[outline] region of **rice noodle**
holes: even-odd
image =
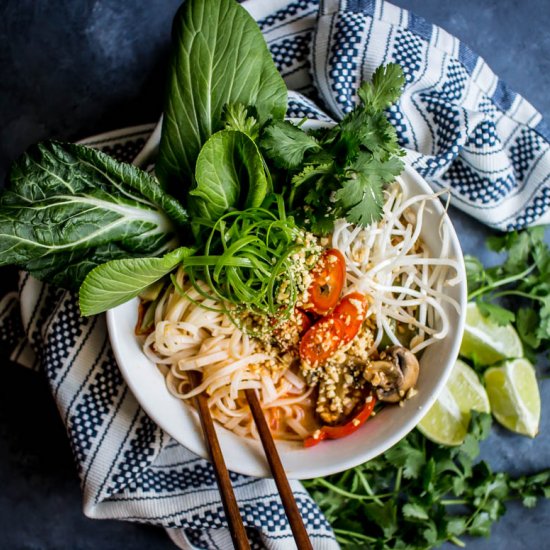
[[[302,377],[292,371],[275,352],[265,352],[259,343],[237,328],[220,310],[219,304],[211,299],[206,299],[184,280],[183,274],[180,269],[176,276],[176,283],[186,292],[183,297],[172,285],[155,306],[155,330],[146,337],[143,346],[145,354],[158,365],[169,369],[165,374],[169,391],[178,398],[188,400],[204,391],[209,395],[208,403],[214,418],[227,428],[243,436],[258,437],[248,405],[240,392],[248,388],[258,389],[260,401],[274,435],[277,439],[302,440],[311,430],[306,421],[306,416],[313,417],[313,404],[309,397],[313,390],[307,386]],[[201,383],[193,389],[189,376],[190,370],[202,374]],[[215,311],[203,309],[205,305]]]

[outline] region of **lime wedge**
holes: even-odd
[[[494,417],[505,427],[520,434],[535,437],[539,429],[541,406],[539,390],[534,368],[527,359],[516,359],[504,362],[502,366],[489,368],[484,375],[484,379]]]
[[[467,358],[474,359],[482,366],[490,366],[504,359],[523,357],[523,349],[519,336],[511,324],[499,326],[483,316],[475,303],[471,302],[467,305],[465,329],[459,355]]]
[[[471,409],[483,412],[490,412],[489,400],[485,389],[473,369],[462,361],[457,360],[447,384],[432,407],[418,425],[419,430],[429,439],[439,444],[450,446],[459,445],[463,442],[467,432],[470,419],[470,413]]]

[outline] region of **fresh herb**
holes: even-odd
[[[238,102],[236,103],[229,103],[225,105],[222,114],[222,121],[225,130],[233,130],[241,132],[245,134],[256,143],[259,136],[260,126],[256,109],[252,106],[246,106]]]
[[[550,470],[514,479],[505,473],[495,473],[487,463],[475,461],[479,451],[479,441],[488,436],[492,418],[486,414],[472,412],[470,427],[464,443],[459,447],[445,447],[430,442],[415,430],[386,453],[362,465],[340,474],[303,482],[323,511],[343,548],[404,549],[430,549],[448,540],[462,547],[461,536],[489,536],[492,524],[505,513],[505,501],[520,499],[524,506],[533,507],[539,497],[550,498]]]
[[[305,132],[299,127],[287,121],[275,121],[266,127],[263,134],[261,142],[261,146],[267,157],[272,160],[276,167],[286,170],[292,170],[300,167],[304,162],[304,156],[309,152],[318,152],[322,150],[321,146],[317,140],[312,136]]]
[[[222,116],[225,105],[237,103],[254,106],[259,122],[263,123],[270,118],[283,119],[287,106],[287,88],[274,63],[258,25],[246,11],[233,0],[187,0],[176,14],[173,30],[173,40],[174,50],[171,61],[169,85],[164,114],[162,134],[156,171],[161,183],[180,199],[185,199],[186,194],[192,186],[196,160],[203,145],[213,134],[223,128]]]
[[[288,122],[273,122],[264,129],[260,139],[260,147],[272,165],[274,170],[283,169],[284,193],[290,210],[302,210],[302,219],[316,233],[327,233],[331,231],[334,219],[345,218],[351,223],[366,225],[381,219],[384,186],[395,179],[403,169],[403,162],[398,158],[404,154],[398,143],[396,131],[385,115],[385,109],[398,99],[404,82],[403,71],[399,65],[389,64],[376,69],[371,82],[364,82],[358,90],[359,105],[336,126],[317,130],[310,135],[300,128]]]
[[[0,199],[0,265],[14,264],[22,267],[39,278],[66,288],[77,288],[91,269],[107,260],[116,258],[160,255],[178,245],[177,229],[188,225],[187,212],[177,201],[162,191],[155,179],[132,165],[121,163],[98,151],[78,145],[44,142],[29,149],[13,166],[9,175],[9,184]]]
[[[471,256],[465,257],[469,294],[469,299],[476,301],[481,313],[502,326],[514,320],[528,357],[533,358],[535,353],[548,349],[550,342],[550,250],[544,239],[545,227],[535,227],[524,231],[492,236],[488,239],[488,245],[493,251],[505,254],[503,261],[498,265],[485,269],[479,260]]]

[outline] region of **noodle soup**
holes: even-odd
[[[152,301],[142,301],[143,317],[149,318],[149,328],[141,328],[144,354],[162,371],[171,394],[185,401],[204,391],[207,395],[212,415],[219,423],[239,436],[257,438],[257,433],[243,389],[255,388],[275,439],[304,442],[311,447],[322,439],[343,437],[350,434],[380,408],[415,398],[420,356],[425,349],[446,337],[450,329],[448,309],[460,313],[459,301],[447,292],[461,281],[458,260],[452,258],[449,226],[443,223],[431,229],[439,233],[441,248],[435,256],[423,239],[425,213],[441,200],[437,194],[423,193],[408,198],[400,180],[387,188],[382,221],[366,227],[354,226],[342,220],[336,222],[333,234],[326,238],[311,237],[308,249],[310,261],[304,271],[309,274],[298,298],[295,311],[282,322],[269,317],[267,331],[261,315],[244,324],[238,314],[210,296],[208,287],[203,281],[193,284],[181,267],[172,282],[168,281]],[[337,298],[339,302],[324,315],[313,313],[308,306],[318,265],[329,250],[328,264],[343,262],[344,272]],[[331,342],[304,344],[311,332],[324,323],[335,322],[334,315],[345,299],[354,296],[359,298],[348,302],[343,337],[333,327],[325,335]],[[321,291],[330,284],[330,266],[325,265]],[[188,375],[191,371],[199,373],[202,381],[194,388]],[[356,330],[346,338],[345,330],[351,331],[350,315],[358,317]]]
[[[434,260],[433,265],[421,268],[419,280],[437,276],[439,260],[450,261],[440,287],[434,286],[435,298],[447,317],[447,323],[437,317],[437,308],[432,314],[425,305],[427,325],[431,332],[425,331],[424,341],[434,337],[430,344],[417,352],[420,367],[416,388],[417,394],[397,405],[387,404],[354,433],[342,439],[327,440],[309,449],[297,436],[302,425],[310,435],[322,425],[315,411],[315,388],[305,389],[304,378],[294,369],[287,370],[278,385],[289,383],[306,398],[301,404],[281,403],[281,413],[292,412],[286,419],[298,419],[298,429],[284,429],[286,439],[279,439],[277,443],[282,462],[289,477],[299,479],[323,476],[350,468],[382,453],[408,433],[429,409],[444,385],[457,357],[463,329],[466,294],[464,267],[459,243],[444,206],[415,171],[407,167],[398,182],[402,190],[401,205],[415,198],[405,216],[414,221],[424,196],[429,198],[424,204],[419,238],[424,246],[423,254]],[[192,400],[185,401],[171,395],[172,382],[166,375],[170,369],[170,353],[155,367],[159,354],[145,356],[143,345],[148,335],[134,336],[138,315],[139,303],[137,299],[109,311],[107,317],[110,337],[119,366],[132,391],[151,418],[176,440],[198,455],[208,458],[197,415],[192,406]],[[218,421],[217,432],[229,470],[253,476],[271,476],[260,447],[252,431],[239,435]],[[345,245],[354,230],[349,226],[337,227],[332,245],[336,244],[345,256],[353,254],[356,263],[369,261],[373,266],[369,276],[383,286],[381,274],[391,278],[388,265],[383,266],[380,257],[384,249],[371,248],[371,259],[354,254],[354,247]],[[390,303],[386,305],[381,296],[373,292],[370,308],[380,308],[390,328],[395,327]],[[357,284],[357,270],[363,269],[349,262],[346,271],[346,285]],[[205,317],[207,323],[219,318],[219,312],[196,309],[196,317]],[[236,349],[239,354],[253,342],[253,338],[242,335]],[[381,315],[367,322],[375,339],[378,334],[377,318],[383,328]],[[252,372],[250,382],[261,386],[260,376]],[[381,344],[392,347],[392,341],[382,335]],[[377,234],[369,239],[382,237],[381,228],[372,228]],[[405,255],[402,261],[404,270],[411,270]],[[368,234],[354,235],[353,239],[366,239]],[[176,391],[187,391],[185,384],[178,388],[175,380]],[[439,300],[439,292],[453,300]],[[420,265],[426,266],[427,261],[417,257]],[[219,324],[227,330],[235,330],[224,323]],[[270,407],[264,401],[263,406],[268,415]],[[246,429],[246,419],[237,424]],[[268,390],[260,389],[264,400]],[[414,303],[403,304],[412,308]],[[399,246],[394,238],[393,246]],[[351,289],[348,285],[342,293]],[[277,382],[273,382],[277,392]]]

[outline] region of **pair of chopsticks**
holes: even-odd
[[[297,545],[299,550],[313,550],[310,541],[272,437],[255,390],[247,389],[245,394],[258,430],[265,454],[276,484]],[[202,393],[195,397],[201,423],[207,446],[214,468],[216,477],[234,545],[237,550],[245,550],[250,548],[247,536],[230,480],[229,474],[224,460],[208,405],[206,396]],[[194,387],[197,380],[194,372],[191,378]]]

